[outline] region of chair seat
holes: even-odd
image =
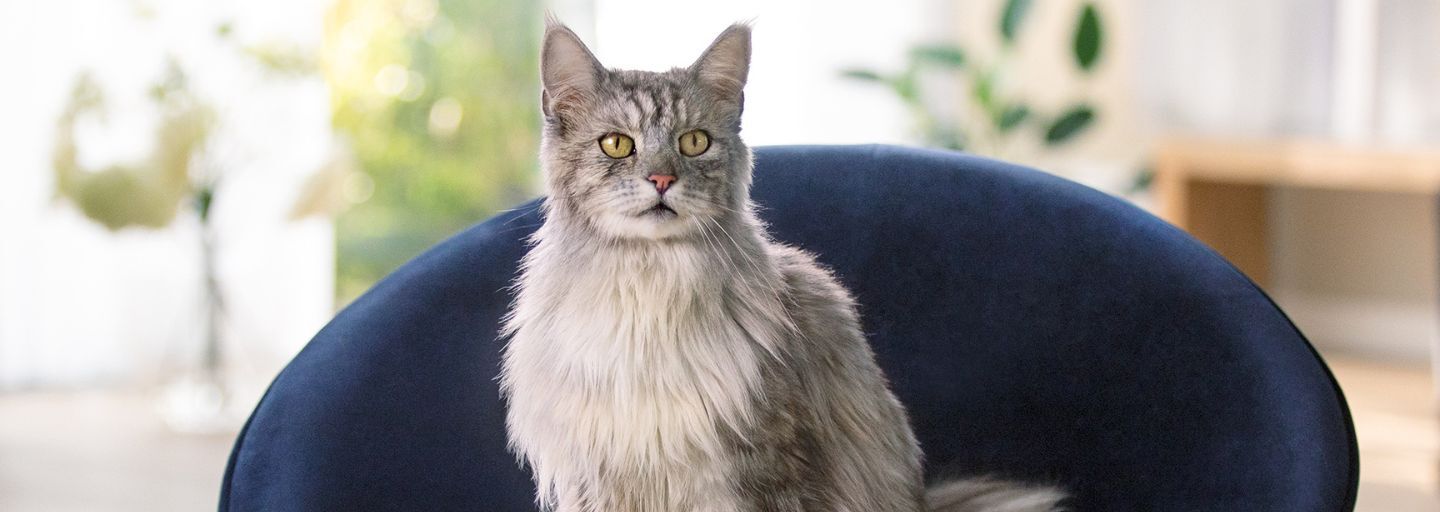
[[[973,156],[890,146],[781,146],[756,149],[755,200],[775,239],[814,252],[856,294],[865,331],[923,446],[929,479],[978,473],[1056,483],[1070,490],[1075,511],[1352,511],[1359,460],[1348,410],[1333,377],[1308,342],[1264,293],[1214,252],[1171,226],[1118,199],[1044,173]],[[534,510],[532,482],[505,447],[504,407],[496,384],[501,346],[496,336],[526,238],[542,221],[535,201],[464,231],[405,265],[337,315],[279,375],[238,438],[225,475],[220,510]]]

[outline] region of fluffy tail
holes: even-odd
[[[1030,485],[985,478],[974,478],[943,482],[926,489],[927,510],[931,512],[1058,512],[1063,510],[1059,505],[1066,495],[1057,488],[1039,485]]]

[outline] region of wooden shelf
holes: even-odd
[[[1162,217],[1208,243],[1263,287],[1269,281],[1268,224],[1268,191],[1279,186],[1423,194],[1440,194],[1440,150],[1425,148],[1394,148],[1343,144],[1321,141],[1273,141],[1172,138],[1158,143],[1155,155],[1155,189]]]

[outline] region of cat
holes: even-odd
[[[862,334],[852,296],[810,254],[770,240],[749,199],[753,157],[739,135],[751,50],[749,25],[730,25],[691,66],[658,72],[605,69],[571,30],[547,17],[541,60],[543,130],[541,157],[547,191],[543,224],[533,236],[515,285],[516,298],[505,320],[501,389],[507,403],[507,430],[511,448],[532,472],[540,508],[562,512],[794,512],[1053,511],[1064,495],[1056,489],[980,479],[949,482],[925,491],[919,450],[904,409],[892,393]]]

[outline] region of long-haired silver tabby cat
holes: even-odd
[[[748,200],[753,159],[738,133],[750,56],[750,29],[731,25],[691,66],[658,73],[604,69],[573,32],[553,20],[548,22],[542,52],[543,164],[548,192],[544,222],[532,239],[507,324],[501,385],[507,401],[510,445],[533,472],[541,508],[566,512],[775,511],[875,512],[1053,510],[1062,496],[1056,490],[980,480],[952,482],[924,490],[920,452],[901,405],[893,396],[862,335],[851,295],[808,254],[770,240]]]

